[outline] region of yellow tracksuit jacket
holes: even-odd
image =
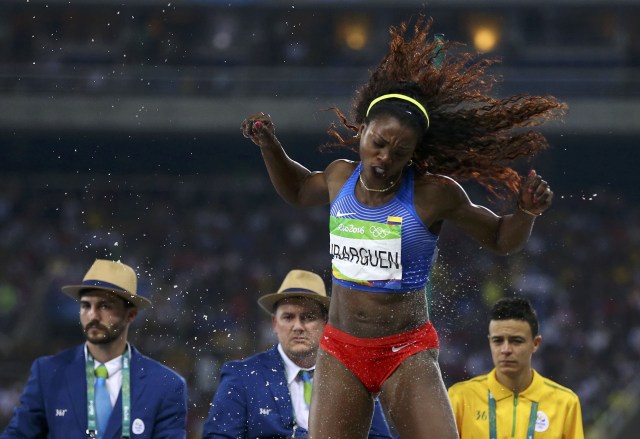
[[[448,391],[461,439],[505,439],[509,438],[528,439],[584,439],[581,409],[578,396],[571,390],[543,377],[534,371],[532,384],[525,390],[517,394],[505,388],[496,380],[495,369],[488,374],[476,377],[466,381],[454,384]]]

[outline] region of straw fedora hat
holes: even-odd
[[[62,292],[76,300],[79,300],[81,291],[90,289],[108,291],[134,304],[137,308],[142,309],[153,305],[148,299],[137,294],[137,279],[135,271],[129,266],[120,262],[98,259],[97,258],[84,277],[81,285],[68,285],[62,287]]]
[[[276,303],[281,300],[292,297],[305,297],[321,303],[328,311],[330,299],[327,295],[324,282],[320,276],[312,272],[303,270],[293,269],[286,276],[277,292],[265,295],[258,299],[258,303],[263,310],[272,315]]]

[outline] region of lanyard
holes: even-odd
[[[496,405],[495,399],[489,390],[488,392],[489,414],[489,435],[490,439],[497,439]],[[533,439],[535,431],[535,426],[537,418],[538,402],[532,402],[531,409],[529,419],[526,438],[529,439]]]
[[[96,438],[96,421],[95,398],[95,366],[94,359],[87,348],[86,363],[87,399],[87,409],[88,425],[86,433],[90,438]],[[122,356],[122,386],[121,390],[122,398],[122,438],[129,438],[130,434],[130,417],[131,413],[130,408],[130,353],[128,347]]]

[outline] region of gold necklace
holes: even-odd
[[[368,188],[364,182],[363,177],[362,179],[362,175],[360,172],[359,179],[359,180],[362,186],[366,191],[373,192],[383,193],[388,191],[390,190],[401,180],[402,176],[402,172],[401,172],[397,180],[396,180],[390,184],[387,188],[381,189],[376,189]]]

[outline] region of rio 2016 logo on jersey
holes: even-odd
[[[347,224],[341,223],[337,225],[337,229],[341,232],[345,232],[343,233],[347,234],[364,235],[365,231],[364,226],[359,226],[359,227],[352,224]]]

